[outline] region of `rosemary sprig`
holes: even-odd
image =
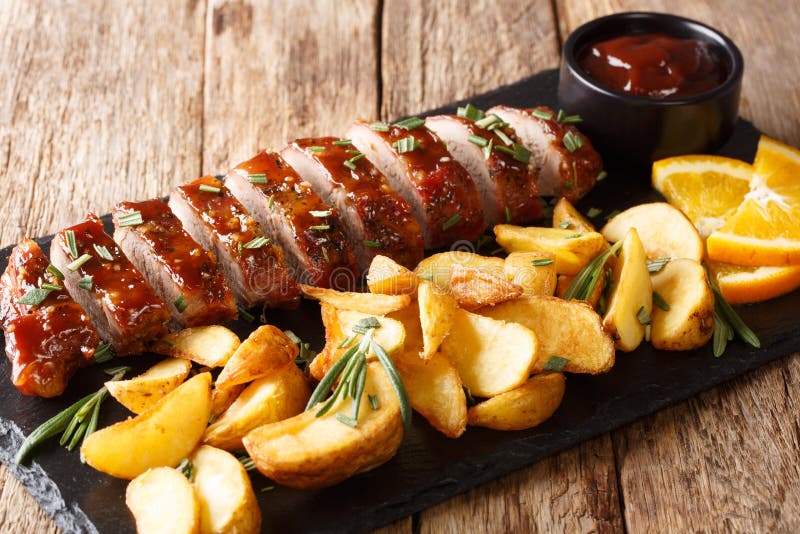
[[[316,352],[310,348],[310,343],[304,342],[291,330],[285,330],[284,334],[293,342],[298,345],[299,353],[295,360],[295,365],[307,375],[310,364],[316,356]]]
[[[731,306],[724,298],[719,289],[713,276],[706,267],[707,279],[708,283],[711,288],[715,298],[714,311],[714,319],[715,325],[713,339],[713,351],[715,357],[719,357],[723,354],[728,342],[734,338],[734,334],[750,345],[755,348],[760,348],[761,344],[759,339],[755,333],[749,328]]]
[[[249,455],[245,453],[237,457],[237,458],[242,465],[246,471],[251,471],[255,469],[255,464],[253,460]]]
[[[184,458],[180,463],[176,469],[182,473],[190,482],[194,482],[195,478],[195,469],[193,464],[189,458]]]
[[[587,300],[595,289],[602,275],[606,261],[621,248],[622,241],[619,241],[607,251],[597,256],[584,267],[572,282],[567,290],[564,298],[567,300]]]

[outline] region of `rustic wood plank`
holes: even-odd
[[[24,532],[33,532],[45,534],[57,534],[60,530],[33,498],[20,484],[8,470],[5,466],[0,465],[0,525],[0,534],[14,534]]]
[[[205,117],[203,170],[207,173],[222,172],[266,147],[279,147],[293,138],[316,135],[338,135],[357,117],[375,115],[377,108],[377,36],[375,32],[378,2],[373,0],[313,1],[284,2],[279,0],[251,3],[229,0],[212,0],[208,11],[205,84]]]
[[[420,1],[389,1],[384,5],[382,50],[383,118],[393,118],[439,105],[512,82],[558,63],[558,43],[550,2],[542,1],[525,3],[506,0],[498,2],[478,1],[465,3],[454,0],[433,4]],[[420,513],[418,525],[421,532],[524,532],[535,526],[545,531],[616,531],[622,526],[610,437],[606,435]]]

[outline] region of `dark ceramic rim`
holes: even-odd
[[[731,92],[739,86],[743,77],[744,61],[741,52],[732,40],[718,30],[695,20],[670,14],[651,12],[622,12],[595,19],[584,24],[571,33],[563,47],[562,60],[578,80],[595,91],[608,97],[633,103],[669,107],[697,103],[715,99]],[[676,33],[671,28],[682,26],[701,39],[714,45],[728,57],[724,58],[729,62],[730,70],[724,82],[714,89],[682,99],[658,99],[621,92],[600,84],[589,76],[577,63],[576,45],[589,34],[602,34],[605,26],[619,21],[646,22],[657,26],[662,25],[665,33]],[[594,41],[588,37],[585,43],[580,43],[581,48]],[[620,35],[620,32],[609,32],[607,36]],[[601,38],[606,36],[597,35]]]

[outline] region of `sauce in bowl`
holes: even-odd
[[[716,50],[708,43],[693,39],[684,39],[661,33],[645,33],[634,35],[625,35],[597,42],[581,51],[578,58],[578,64],[589,76],[601,84],[615,90],[634,95],[658,99],[681,99],[709,91],[721,85],[728,75],[727,69]]]

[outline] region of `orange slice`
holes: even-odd
[[[709,235],[707,242],[708,257],[715,261],[752,266],[783,266],[800,264],[800,151],[762,135],[754,163],[754,174],[750,182],[750,189],[741,205],[720,228]]]
[[[714,262],[709,262],[709,267],[716,279],[721,292],[725,299],[730,303],[736,304],[760,302],[786,294],[800,287],[800,266],[772,267],[745,267]]]

